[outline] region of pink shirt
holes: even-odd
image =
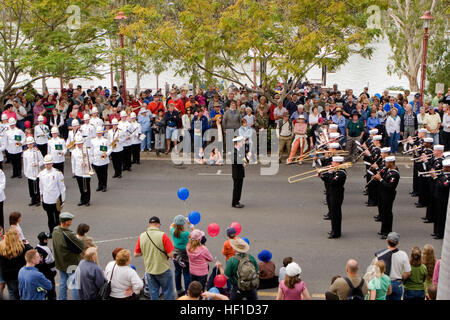
[[[8,121],[11,117],[16,119],[17,121],[17,116],[15,112],[13,111],[7,112],[9,111],[6,111],[2,112],[8,116]]]
[[[306,134],[307,129],[307,125],[304,121],[304,123],[296,122],[294,125],[294,131],[295,133],[300,132],[302,134]]]
[[[186,247],[189,260],[189,270],[192,275],[199,276],[203,276],[208,274],[208,262],[212,262],[213,258],[206,246],[197,247],[195,251],[191,252],[189,249],[189,243]]]
[[[436,261],[434,270],[433,275],[432,283],[435,285],[439,284],[438,283],[439,274],[440,264],[440,259]]]
[[[281,283],[280,281],[279,287],[282,291],[284,296],[284,300],[302,300],[302,293],[306,288],[305,283],[302,281],[296,283],[293,289],[288,288],[285,284],[283,280]]]

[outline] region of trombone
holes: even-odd
[[[316,169],[305,172],[292,176],[287,179],[290,184],[302,181],[311,178],[315,177],[319,174],[339,169],[345,169],[353,166],[351,162],[347,162],[337,166],[330,165],[319,169]],[[301,177],[304,176],[306,177]]]
[[[87,166],[88,170],[88,175],[91,176],[95,173],[94,172],[92,169],[89,158],[88,149],[87,147],[83,146],[82,150],[83,162],[82,164],[83,168],[83,174],[85,171]],[[87,192],[87,179],[84,174],[83,176],[83,191],[86,192]],[[86,160],[87,158],[87,162]]]
[[[415,147],[401,153],[406,154],[412,153],[424,147],[421,145],[416,147]]]
[[[298,159],[291,162],[293,163],[295,162],[306,161],[315,160],[315,157],[317,155],[323,154],[330,153],[331,156],[346,156],[348,155],[348,151],[342,150],[338,150],[334,151],[317,151],[314,156],[314,157],[309,157],[306,159],[304,159],[304,154],[303,157],[296,157],[300,159]]]
[[[39,164],[38,157],[36,149],[33,148],[33,152],[34,164],[36,164],[36,166],[33,166],[33,170],[35,171],[35,178],[33,181],[33,188],[34,194],[35,196],[38,192],[37,177],[39,173]]]

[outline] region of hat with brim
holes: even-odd
[[[428,133],[428,130],[425,128],[421,128],[421,130],[420,128],[418,132],[421,133]]]
[[[394,156],[390,156],[385,158],[385,162],[394,162],[396,161],[396,157]]]
[[[329,146],[329,148],[333,149],[337,149],[341,146],[340,145],[339,143],[330,143]]]
[[[229,242],[232,248],[236,251],[240,253],[245,253],[249,251],[249,245],[243,239],[237,238],[239,239],[233,239]]]
[[[429,137],[425,138],[424,137],[424,142],[427,143],[433,143],[434,142],[433,138],[427,138]]]
[[[370,133],[368,134],[375,135],[378,133],[378,129],[372,129],[368,132]]]
[[[73,220],[74,219],[74,215],[68,212],[64,212],[59,215],[59,219],[61,222],[65,222],[71,220]]]
[[[57,127],[52,127],[51,130],[52,135],[54,133],[59,134],[59,131]]]
[[[376,135],[373,137],[373,141],[381,141],[382,139],[382,135]]]
[[[44,158],[43,160],[44,164],[51,164],[53,163],[53,159],[51,155],[49,154],[47,154]]]
[[[342,162],[344,161],[344,157],[340,156],[334,156],[336,157],[332,157],[332,162]]]
[[[238,142],[243,140],[244,138],[241,136],[237,136],[239,137],[235,137],[232,141],[234,142]]]
[[[390,153],[391,149],[390,147],[384,147],[383,149],[382,147],[380,151],[383,153]]]
[[[444,167],[450,166],[450,159],[444,159],[442,163]]]
[[[80,144],[84,143],[83,137],[79,136],[76,136],[75,140],[75,144]]]

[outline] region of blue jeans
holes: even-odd
[[[400,133],[398,132],[393,132],[395,133],[391,133],[389,139],[389,143],[388,141],[390,148],[391,146],[391,153],[396,153],[398,148],[398,142],[400,137]]]
[[[159,275],[154,275],[146,273],[145,274],[151,299],[152,300],[159,300],[159,293],[161,287],[165,300],[175,300],[174,296],[173,279],[171,269],[168,269],[167,271]]]
[[[425,291],[423,290],[405,290],[404,293],[404,300],[424,300],[425,298]]]
[[[151,127],[148,131],[142,132],[146,137],[141,143],[141,151],[145,150],[146,149],[151,150],[151,142],[152,130]]]
[[[176,127],[171,127],[167,126],[166,129],[166,140],[177,141],[178,139],[178,128]]]
[[[402,281],[395,281],[391,280],[392,292],[390,296],[389,294],[386,298],[386,300],[401,300],[403,293]]]
[[[184,282],[184,292],[186,293],[189,285],[191,281],[191,275],[190,277],[189,267],[187,266],[183,269],[174,259],[175,273],[175,283],[177,292],[183,290],[181,283],[181,277],[183,274]]]
[[[203,291],[207,291],[204,289],[206,288],[207,276],[209,275],[200,276],[192,275],[191,273],[191,281],[196,281],[201,283],[203,288]]]
[[[434,142],[433,143],[434,145],[439,144],[439,133],[434,133],[436,134],[431,133],[427,133],[427,137],[432,138],[433,138]]]
[[[74,277],[73,279],[74,272],[70,274],[64,271],[59,270],[58,269],[60,278],[59,285],[59,299],[57,300],[67,300],[68,279],[72,283],[70,284],[74,285]],[[78,289],[71,289],[72,300],[79,300]]]

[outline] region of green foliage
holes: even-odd
[[[368,45],[374,37],[381,34],[380,30],[366,28],[367,17],[366,8],[373,4],[383,7],[386,1],[336,0],[313,1],[309,0],[188,0],[174,1],[174,6],[168,6],[165,1],[154,0],[147,6],[134,6],[132,12],[135,21],[122,29],[126,35],[136,37],[150,57],[156,52],[174,62],[178,72],[197,72],[199,78],[212,80],[212,76],[264,94],[268,89],[279,82],[287,82],[290,77],[294,79],[293,84],[303,78],[312,67],[325,64],[331,68],[343,65],[351,54],[356,53],[370,58],[373,49]],[[263,66],[260,75],[260,83],[255,83],[244,67],[257,58],[258,65]],[[263,89],[257,87],[261,84]]]

